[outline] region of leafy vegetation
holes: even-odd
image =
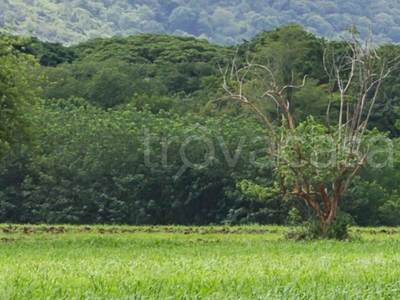
[[[4,49],[0,58],[13,77],[3,77],[4,91],[12,95],[3,98],[11,104],[20,103],[14,110],[2,109],[1,114],[13,113],[13,119],[22,121],[1,123],[8,133],[0,138],[3,145],[14,145],[2,148],[0,175],[0,220],[4,222],[30,223],[113,224],[242,224],[247,223],[284,224],[289,222],[291,208],[296,208],[302,221],[312,216],[308,205],[294,197],[283,197],[276,182],[274,161],[268,159],[264,125],[246,106],[222,100],[223,71],[235,57],[239,66],[250,60],[264,64],[270,62],[279,83],[291,79],[300,84],[304,75],[308,75],[303,88],[284,94],[291,102],[293,116],[303,125],[312,114],[317,132],[325,118],[329,78],[323,70],[323,51],[329,46],[339,54],[345,50],[345,44],[316,37],[294,24],[261,33],[237,48],[216,45],[204,40],[155,34],[144,34],[130,37],[98,38],[72,47],[3,35]],[[350,214],[358,225],[398,225],[400,213],[398,190],[399,171],[397,115],[394,108],[400,104],[395,89],[398,79],[396,69],[382,85],[376,100],[377,110],[371,115],[370,130],[377,126],[382,136],[388,131],[392,152],[378,154],[376,159],[388,157],[387,163],[377,168],[366,166],[357,173],[337,209]],[[281,114],[274,105],[256,97],[263,89],[262,80],[255,78],[245,84],[244,89],[276,127],[281,126]],[[396,45],[382,45],[382,50],[399,51]],[[338,114],[338,103],[333,100],[332,114]],[[295,130],[307,132],[302,126]]]
[[[387,47],[373,49],[367,40],[363,46],[355,35],[354,29],[350,29],[350,39],[338,55],[335,45],[324,49],[323,67],[330,82],[326,86],[329,101],[325,101],[326,122],[316,122],[312,115],[305,121],[293,114],[292,104],[297,102],[292,96],[293,90],[304,88],[307,74],[303,78],[301,83],[293,76],[299,54],[291,55],[293,45],[287,44],[288,49],[282,49],[273,43],[267,43],[273,50],[269,49],[265,64],[247,62],[243,66],[239,66],[234,62],[225,69],[223,87],[227,94],[227,99],[237,101],[253,110],[262,120],[265,126],[269,149],[268,154],[274,160],[276,179],[284,196],[295,196],[302,199],[314,210],[320,221],[319,227],[321,236],[330,236],[330,226],[335,221],[339,202],[346,193],[361,167],[368,163],[374,168],[378,166],[373,156],[376,151],[387,151],[389,147],[385,147],[385,137],[373,131],[366,130],[383,82],[399,64],[399,57],[395,51],[387,51]],[[282,116],[279,127],[273,125],[273,118],[263,113],[259,101],[270,102]],[[256,90],[247,88],[248,85],[254,86],[256,84],[260,85]],[[301,43],[297,43],[298,52],[303,53]],[[293,27],[287,33],[299,31],[300,28]],[[331,106],[338,106],[332,114]],[[275,57],[272,61],[268,58],[271,54]],[[379,156],[388,162],[389,156],[385,157]],[[343,232],[344,238],[347,234],[345,230],[338,230]],[[286,34],[280,34],[283,41]],[[309,51],[315,47],[307,47]]]
[[[24,44],[24,40],[0,34],[0,131],[0,158],[4,155],[13,154],[19,151],[23,144],[30,145],[36,134],[30,114],[34,114],[39,103],[39,99],[37,95],[37,89],[34,87],[35,81],[31,74],[32,70],[36,69],[39,66],[33,56],[17,52],[13,46],[17,47]]]
[[[13,25],[17,25],[19,32],[36,36],[42,40],[67,44],[73,44],[98,37],[127,36],[144,33],[172,34],[181,36],[188,35],[207,39],[220,44],[238,44],[245,40],[249,40],[263,30],[269,30],[293,22],[300,24],[315,35],[338,38],[347,26],[356,25],[363,36],[367,35],[371,27],[378,43],[400,42],[400,6],[396,0],[362,1],[291,0],[267,1],[262,0],[250,1],[232,1],[198,0],[194,1],[172,0],[158,1],[154,0],[106,1],[92,0],[88,1],[76,0],[4,0],[0,5],[0,27]]]

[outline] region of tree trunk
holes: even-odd
[[[302,192],[300,196],[312,207],[319,219],[321,230],[321,236],[326,237],[328,233],[332,221],[336,218],[337,214],[337,210],[339,199],[339,194],[335,193],[335,194],[331,199],[327,194],[324,187],[322,186],[319,194],[323,201],[325,208],[326,209],[322,209],[318,203],[315,196],[305,192]]]
[[[320,217],[320,223],[322,232],[321,232],[323,237],[326,237],[327,235],[332,221],[336,218],[337,214],[338,199],[335,197],[331,198],[333,199],[329,199],[329,204],[330,202],[329,208],[327,208],[321,219]]]

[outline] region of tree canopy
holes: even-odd
[[[303,219],[309,214],[309,206],[291,197],[283,197],[276,183],[276,166],[269,160],[265,130],[261,121],[246,106],[223,100],[223,75],[232,61],[241,66],[251,63],[265,64],[274,71],[276,84],[280,86],[292,83],[304,87],[283,93],[284,100],[290,100],[292,116],[297,120],[292,139],[287,140],[287,156],[292,155],[296,137],[313,133],[313,138],[305,141],[315,147],[323,147],[329,135],[325,128],[326,106],[331,100],[331,114],[339,119],[341,97],[337,85],[331,86],[331,79],[324,69],[324,55],[328,49],[338,57],[346,53],[348,44],[317,37],[294,23],[259,34],[235,47],[217,45],[202,39],[156,34],[141,34],[129,37],[98,38],[69,47],[32,38],[20,38],[2,35],[0,80],[3,105],[0,112],[0,132],[2,159],[0,163],[0,222],[172,224],[222,224],[265,223],[284,224],[289,221],[294,206]],[[398,70],[393,70],[376,95],[376,109],[370,116],[368,131],[378,135],[388,135],[393,145],[392,161],[377,170],[364,165],[354,177],[337,209],[350,214],[359,225],[399,225],[400,214],[397,184],[400,167],[398,155],[398,123],[396,109],[399,105],[396,89],[399,79]],[[264,72],[253,72],[253,77],[244,82],[243,90],[269,119],[274,128],[283,128],[282,109],[260,97],[269,81],[262,80]],[[397,45],[383,44],[375,54],[382,59],[386,53],[400,53]],[[352,88],[345,101],[356,101]],[[180,6],[171,1],[168,8],[171,12]],[[234,88],[234,81],[226,81],[227,87]],[[304,154],[313,149],[304,144]],[[292,174],[287,176],[286,185],[290,184]],[[331,171],[316,175],[327,177]]]
[[[295,0],[263,1],[259,0],[235,1],[200,0],[194,1],[174,0],[152,1],[132,0],[134,1],[64,0],[44,0],[40,1],[26,0],[17,1],[3,0],[0,5],[0,27],[17,25],[19,32],[35,36],[44,41],[74,44],[97,37],[128,36],[143,33],[172,34],[182,36],[189,35],[207,39],[215,43],[227,45],[238,44],[245,40],[249,40],[263,30],[269,30],[293,22],[302,25],[312,34],[333,38],[339,38],[346,27],[355,25],[364,37],[368,34],[371,27],[376,42],[400,42],[400,4],[394,0],[365,1],[355,0],[348,1],[338,0],[333,1],[319,0],[315,1],[305,0]]]
[[[36,89],[33,74],[33,70],[38,68],[38,64],[33,56],[19,52],[15,47],[23,47],[24,43],[23,39],[16,38],[2,34],[0,36],[0,132],[0,159],[5,153],[9,152],[13,153],[18,152],[22,145],[30,145],[34,142],[35,130],[33,126],[31,115],[34,115],[40,100],[35,92]]]

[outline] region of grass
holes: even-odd
[[[300,243],[289,242],[281,240],[283,228],[254,226],[238,228],[229,228],[229,233],[221,227],[202,227],[198,228],[174,227],[123,227],[116,227],[96,226],[86,230],[82,227],[58,226],[51,230],[45,226],[31,226],[24,230],[24,226],[3,226],[6,232],[0,232],[0,299],[400,299],[400,233],[386,234],[393,229],[352,229],[353,234],[362,238],[351,242],[319,241]]]

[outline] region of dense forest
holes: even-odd
[[[328,80],[323,63],[324,49],[329,46],[341,51],[343,43],[315,36],[297,25],[291,24],[261,33],[237,46],[221,46],[202,39],[155,34],[143,34],[127,37],[97,38],[69,47],[32,38],[16,37],[4,34],[0,36],[0,165],[0,222],[38,223],[187,224],[232,224],[255,223],[285,224],[295,206],[303,217],[307,217],[307,207],[294,199],[285,199],[275,187],[274,166],[269,162],[264,149],[265,127],[255,115],[238,103],[220,100],[223,95],[221,72],[234,58],[238,64],[250,59],[259,63],[268,63],[282,81],[288,76],[298,83],[308,74],[305,86],[289,94],[293,113],[302,121],[312,114],[317,121],[324,118],[327,101],[326,84]],[[400,134],[396,111],[400,101],[398,90],[400,83],[399,70],[395,70],[382,87],[369,126],[387,134],[394,146],[395,154],[390,162],[379,168],[363,167],[341,203],[341,210],[350,214],[359,225],[400,225],[400,202],[398,187],[400,176],[399,138]],[[257,104],[265,114],[280,123],[275,107],[260,100]],[[271,188],[268,194],[249,192],[248,183]],[[258,80],[246,82],[244,87],[250,94],[260,88]],[[397,45],[383,45],[394,49],[400,52]]]
[[[120,0],[116,1],[94,0],[1,0],[0,5],[0,27],[17,25],[18,32],[37,36],[40,40],[68,44],[73,44],[97,37],[126,36],[142,33],[172,34],[180,36],[190,35],[207,39],[215,43],[227,45],[237,44],[250,39],[263,30],[268,30],[292,22],[299,24],[315,35],[331,38],[338,38],[346,27],[354,24],[364,37],[371,29],[375,37],[375,41],[381,43],[400,42],[400,2],[393,0],[378,0],[374,1],[358,0],[337,0],[333,1],[319,0],[314,1],[306,0],[254,0],[250,1],[242,0],[225,1],[207,0],[186,1],[180,0]]]

